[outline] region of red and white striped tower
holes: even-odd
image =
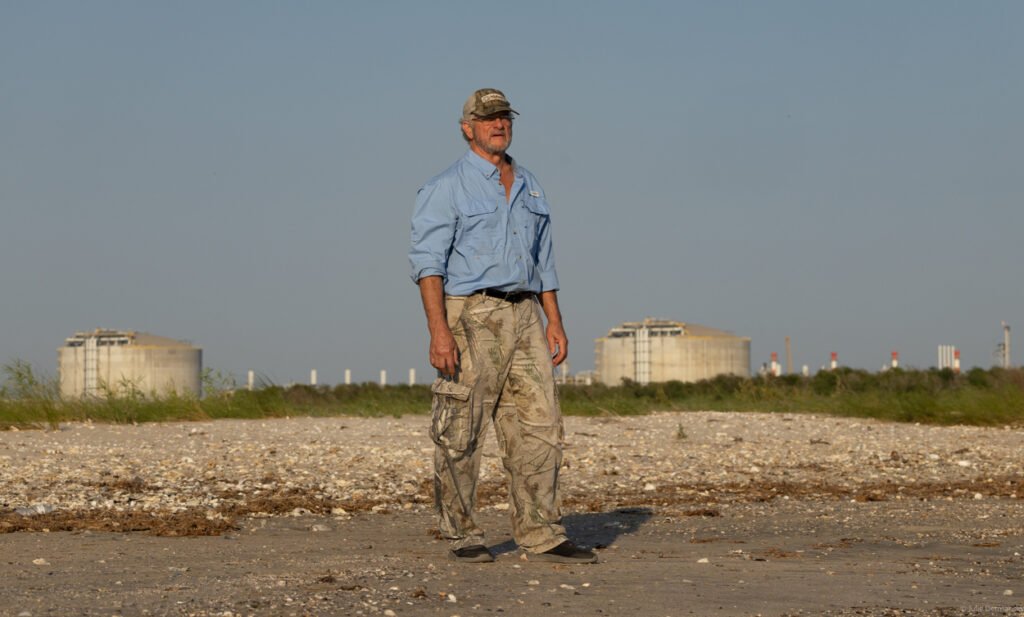
[[[831,352],[830,370],[835,370],[838,366],[837,356],[837,352]]]
[[[781,371],[781,366],[778,360],[778,354],[772,351],[771,356],[770,373],[774,376],[779,376]]]
[[[898,368],[898,351],[894,350],[891,355],[891,367],[894,368]]]
[[[959,373],[960,369],[960,351],[956,349],[954,350],[953,369],[954,373]]]

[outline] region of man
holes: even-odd
[[[493,424],[508,480],[513,536],[530,560],[582,563],[594,562],[597,556],[572,544],[560,523],[557,482],[561,459],[562,423],[553,381],[553,368],[567,356],[567,341],[559,310],[548,206],[537,180],[505,153],[512,137],[513,110],[503,93],[491,88],[476,91],[465,103],[459,125],[470,150],[451,167],[419,189],[412,219],[410,260],[413,280],[418,283],[430,334],[430,362],[440,373],[433,385],[431,436],[435,444],[435,498],[441,534],[449,541],[451,559],[470,562],[493,562],[473,513],[483,439],[488,425]],[[541,309],[548,320],[543,328]]]

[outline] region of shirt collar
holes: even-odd
[[[497,167],[470,149],[463,158],[485,176],[489,178],[499,171]],[[506,154],[512,166],[515,177],[519,175],[518,167],[514,158]]]

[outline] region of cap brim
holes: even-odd
[[[473,117],[480,118],[490,116],[499,113],[508,112],[512,113],[516,115],[521,115],[516,110],[509,108],[497,108],[499,109],[492,110],[482,114],[472,113]]]

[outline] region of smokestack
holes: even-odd
[[[1004,368],[1009,369],[1011,366],[1010,343],[1010,326],[1003,322],[1004,330]]]
[[[787,369],[787,374],[793,374],[793,369],[791,351],[790,337],[786,335],[785,340],[786,349]]]
[[[351,370],[349,369],[345,369],[344,374],[344,381],[345,385],[350,385],[351,383]]]
[[[380,373],[380,385],[382,386],[386,386],[387,382],[386,370],[381,370]]]
[[[415,368],[410,368],[409,371],[409,384],[410,386],[415,385],[416,381],[416,372]]]
[[[891,367],[894,368],[898,368],[898,351],[894,350],[892,352]]]
[[[838,365],[837,356],[837,352],[832,351],[831,354],[830,370],[834,370],[837,369]]]
[[[312,369],[310,375],[310,385],[315,386],[317,385],[317,371],[316,369]]]
[[[960,350],[954,350],[953,369],[955,373],[959,373],[960,369]]]

